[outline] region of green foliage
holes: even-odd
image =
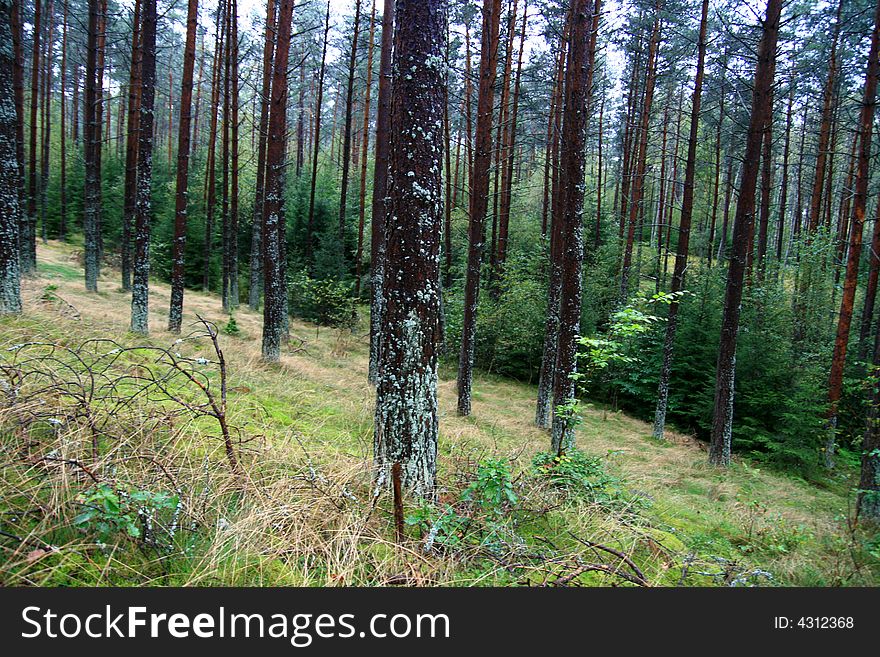
[[[240,336],[242,334],[241,330],[238,326],[234,316],[230,316],[229,320],[222,330],[224,334],[231,336],[236,337]]]
[[[331,279],[313,279],[304,271],[298,271],[291,276],[289,285],[290,303],[290,311],[293,315],[320,325],[340,328],[353,326],[356,322],[357,318],[354,300],[351,295],[351,289],[348,284]]]
[[[73,522],[75,526],[94,533],[101,542],[108,543],[118,538],[120,534],[136,539],[148,540],[154,533],[154,524],[162,513],[174,513],[178,505],[179,497],[168,493],[139,490],[128,492],[116,490],[108,484],[100,484],[79,496],[78,501],[84,508],[75,518]],[[166,532],[173,538],[173,530]]]
[[[559,454],[543,452],[536,455],[532,462],[533,473],[540,478],[576,497],[582,497],[591,501],[608,501],[616,497],[617,479],[607,474],[602,458],[588,455],[578,449],[571,449]]]
[[[477,477],[462,493],[461,497],[462,501],[474,501],[484,509],[496,514],[502,514],[507,506],[516,506],[518,499],[514,491],[509,463],[502,459],[489,459],[478,466]]]

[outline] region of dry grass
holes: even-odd
[[[520,480],[518,489],[529,512],[515,521],[522,546],[510,539],[505,556],[483,554],[482,548],[426,554],[418,542],[400,546],[393,542],[386,499],[373,499],[368,468],[372,447],[373,391],[366,382],[367,336],[291,321],[292,343],[277,366],[260,362],[261,315],[242,307],[235,315],[241,336],[220,336],[230,371],[230,419],[252,439],[242,447],[246,474],[236,478],[225,469],[221,448],[202,422],[179,423],[167,431],[125,433],[99,470],[119,455],[143,450],[163,460],[183,494],[186,521],[196,528],[181,551],[156,557],[124,543],[101,550],[65,528],[84,483],[76,468],[59,466],[50,471],[31,459],[14,465],[14,451],[5,448],[4,496],[37,500],[50,510],[17,547],[7,548],[0,574],[3,584],[80,583],[151,583],[200,585],[481,584],[549,581],[597,554],[571,537],[609,545],[638,558],[651,584],[683,583],[688,570],[718,573],[720,581],[757,566],[772,572],[776,581],[798,584],[873,583],[873,570],[853,557],[853,542],[840,518],[847,513],[847,498],[737,461],[728,472],[709,467],[703,447],[689,436],[671,434],[664,444],[651,439],[649,425],[622,414],[587,408],[578,440],[584,451],[605,457],[607,470],[622,482],[626,500],[648,501],[640,509],[567,501],[545,486]],[[509,459],[516,473],[527,471],[534,455],[547,447],[547,434],[533,426],[534,388],[491,376],[477,376],[471,418],[457,417],[454,379],[440,378],[440,478],[447,488],[440,499],[453,500],[480,460],[494,454]],[[119,289],[117,272],[104,270],[97,296],[84,292],[77,253],[67,245],[39,246],[40,275],[24,282],[24,317],[0,320],[0,347],[29,339],[74,343],[98,335],[128,341],[129,297]],[[168,345],[177,337],[166,332],[169,286],[160,283],[150,283],[150,342]],[[228,321],[215,295],[186,291],[184,325],[200,316],[222,327]],[[112,478],[159,486],[155,467],[128,460],[125,471],[115,471]],[[49,534],[67,537],[63,549],[35,555],[37,542]],[[588,572],[575,583],[607,584],[615,577]],[[47,285],[55,286],[50,301],[43,298]],[[22,438],[5,438],[22,450]],[[535,559],[536,545],[543,545],[542,559]]]

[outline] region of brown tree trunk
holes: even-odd
[[[312,156],[312,164],[309,208],[305,241],[305,252],[307,260],[311,264],[313,257],[313,239],[316,183],[317,179],[318,159],[320,148],[321,112],[322,108],[328,39],[328,35],[330,27],[330,0],[328,0],[326,11],[321,61],[317,86],[317,93],[315,105],[315,115],[314,146]]]
[[[342,153],[342,174],[340,184],[340,200],[338,230],[338,237],[342,246],[342,251],[345,252],[344,246],[347,204],[347,195],[351,157],[353,102],[353,94],[360,22],[361,0],[355,0],[355,11],[353,29],[352,44],[350,54],[346,92]]]
[[[873,521],[880,520],[880,422],[878,422],[878,409],[880,409],[880,383],[875,379],[873,398],[869,407],[868,422],[862,445],[862,459],[858,501],[858,513]],[[859,212],[864,216],[868,178],[868,170],[876,86],[880,68],[878,53],[880,49],[880,1],[875,8],[873,29],[864,97],[865,101],[861,113],[861,126],[862,130],[855,193],[853,201],[853,221],[855,224]],[[880,362],[880,330],[878,330],[874,350],[873,363],[876,369]]]
[[[185,252],[187,232],[188,200],[188,171],[191,148],[192,95],[195,60],[195,46],[198,16],[198,0],[188,0],[185,47],[181,82],[180,113],[178,132],[174,236],[172,247],[172,274],[168,330],[173,333],[179,333],[181,329],[185,279]]]
[[[370,352],[368,380],[377,385],[381,368],[381,344],[384,310],[384,297],[383,290],[385,271],[386,228],[389,154],[389,144],[391,133],[391,100],[392,48],[394,32],[394,0],[384,0],[377,102],[376,133],[376,142],[374,160],[374,178],[371,215],[371,292],[370,315]]]
[[[134,216],[136,186],[137,152],[139,126],[141,84],[140,77],[140,26],[141,0],[135,0],[133,19],[132,44],[128,92],[128,103],[125,176],[122,228],[121,261],[122,289],[126,291],[131,290],[131,228],[133,224]]]
[[[601,8],[599,0],[591,8],[589,0],[573,0],[571,7],[571,38],[566,69],[565,100],[563,107],[563,133],[560,162],[563,175],[561,211],[556,220],[559,224],[561,268],[561,291],[559,313],[559,329],[553,391],[554,411],[551,434],[550,452],[561,454],[574,447],[574,422],[571,414],[560,409],[565,405],[574,402],[576,397],[574,375],[577,370],[577,339],[580,332],[581,306],[581,275],[583,256],[582,229],[588,112],[595,51],[595,36],[591,29],[594,12],[598,13]]]
[[[36,225],[37,203],[37,160],[38,156],[37,145],[39,90],[40,70],[41,16],[42,11],[41,0],[34,0],[34,11],[32,45],[31,86],[30,109],[30,128],[28,174],[27,218],[20,236],[21,252],[21,268],[23,274],[28,275],[36,271]]]
[[[67,215],[66,173],[67,169],[66,164],[67,153],[66,146],[67,131],[66,124],[67,105],[66,100],[67,78],[67,53],[69,0],[64,0],[64,5],[62,27],[63,31],[60,73],[61,78],[60,83],[60,125],[59,129],[60,145],[59,207],[60,213],[59,240],[64,241],[67,236]]]
[[[212,72],[212,93],[210,113],[210,122],[206,168],[206,206],[205,237],[203,247],[203,277],[202,284],[205,291],[210,290],[210,280],[211,260],[213,256],[214,228],[214,218],[216,202],[216,143],[217,139],[218,111],[220,96],[221,73],[225,35],[225,0],[218,0],[215,22],[216,26],[216,33]]]
[[[649,47],[645,94],[641,114],[641,125],[639,130],[640,140],[638,147],[635,172],[633,177],[632,194],[629,203],[629,216],[628,229],[624,251],[621,273],[620,299],[625,301],[629,295],[630,283],[630,271],[632,264],[632,254],[636,229],[639,213],[642,209],[642,202],[649,135],[650,115],[656,76],[656,64],[659,39],[661,0],[657,0],[655,7],[655,18]],[[636,290],[639,282],[636,281]]]
[[[100,267],[99,246],[100,163],[97,158],[99,131],[96,120],[97,113],[98,34],[100,19],[100,0],[89,0],[88,7],[87,52],[85,76],[85,89],[83,115],[85,148],[84,146],[85,171],[83,231],[84,235],[84,274],[86,291],[97,292],[97,281]]]
[[[458,415],[467,416],[471,411],[471,391],[472,387],[477,311],[484,244],[484,226],[488,207],[489,177],[492,155],[492,129],[494,89],[497,67],[501,5],[501,0],[487,0],[483,6],[483,22],[474,163],[472,175],[468,235],[469,242],[464,300],[464,314],[458,376]]]
[[[833,468],[836,439],[838,404],[842,395],[843,378],[857,283],[870,173],[869,165],[870,161],[877,86],[880,75],[880,2],[878,2],[875,14],[875,20],[868,60],[859,124],[859,145],[849,238],[849,250],[829,379],[828,435],[825,447],[825,464],[827,468]]]
[[[156,71],[156,38],[157,0],[143,0],[142,10],[141,57],[142,88],[140,109],[138,157],[137,164],[137,189],[135,213],[135,252],[133,266],[131,312],[131,332],[145,336],[148,332],[150,249],[152,159],[154,133],[154,106]]]
[[[748,242],[747,237],[754,221],[755,196],[764,128],[768,120],[775,69],[776,49],[783,0],[768,0],[761,41],[759,45],[753,91],[751,114],[744,155],[742,176],[734,221],[733,242],[728,272],[717,366],[713,419],[709,455],[710,463],[727,467],[730,463],[737,335],[739,327]]]
[[[286,157],[287,107],[287,74],[291,36],[293,0],[280,0],[276,32],[276,43],[272,64],[271,95],[269,115],[266,157],[263,235],[264,253],[263,269],[264,277],[264,299],[262,345],[262,359],[269,362],[279,362],[284,328],[286,286],[283,275],[281,236],[284,232],[284,170]]]
[[[401,484],[420,498],[433,499],[435,486],[438,428],[437,405],[437,369],[440,304],[439,255],[442,221],[442,170],[443,154],[442,123],[445,80],[441,63],[445,50],[446,4],[445,0],[397,0],[394,48],[394,76],[391,123],[395,128],[391,138],[388,196],[389,215],[386,263],[388,275],[384,283],[384,328],[381,335],[382,366],[377,388],[374,442],[374,458],[379,486],[389,483],[392,468],[399,468]]]
[[[376,0],[373,0],[373,4],[370,19],[364,106],[363,117],[360,169],[359,208],[358,233],[357,248],[355,258],[356,266],[355,289],[355,297],[359,299],[361,294],[361,285],[366,205],[367,161],[369,142],[369,125],[374,43],[376,6]]]

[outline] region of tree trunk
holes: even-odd
[[[157,15],[156,0],[142,0],[142,94],[140,108],[138,156],[137,163],[137,190],[135,212],[135,251],[133,267],[131,314],[131,332],[145,336],[148,332],[149,286],[150,263],[149,258],[152,209],[151,204],[152,162],[154,131],[154,108],[156,69],[156,27]]]
[[[330,0],[328,0],[326,11],[321,61],[317,86],[317,95],[315,105],[315,115],[314,146],[312,156],[312,165],[309,206],[305,244],[305,252],[308,263],[313,261],[313,249],[315,198],[319,152],[320,148],[321,114],[323,98],[326,57],[330,24]]]
[[[85,175],[83,232],[84,232],[84,274],[86,291],[97,292],[97,281],[99,273],[99,235],[100,171],[97,155],[99,132],[96,122],[97,92],[98,39],[100,0],[88,0],[88,23],[86,71],[84,105]]]
[[[663,359],[658,387],[657,401],[653,431],[653,437],[659,440],[664,439],[666,415],[668,408],[669,388],[679,305],[680,294],[684,289],[684,279],[689,251],[689,242],[693,211],[694,190],[702,90],[706,50],[706,38],[709,0],[703,0],[702,4],[698,46],[698,57],[694,85],[683,195],[678,235],[679,236],[671,286],[672,300],[669,306],[663,351]]]
[[[386,199],[388,187],[389,148],[391,120],[391,100],[392,50],[394,27],[394,0],[384,0],[377,103],[376,140],[374,159],[374,178],[371,213],[371,292],[370,315],[370,353],[368,378],[371,383],[377,384],[381,367],[381,341],[384,311],[384,268],[386,241],[385,227],[387,214]]]
[[[36,269],[35,251],[37,202],[37,138],[40,66],[41,18],[41,0],[34,0],[34,13],[32,41],[31,89],[30,106],[30,131],[28,173],[27,219],[22,226],[23,230],[20,235],[21,257],[21,265],[22,273],[26,275],[32,274]],[[89,39],[93,35],[90,30]]]
[[[375,28],[376,0],[373,0],[373,4],[370,19],[364,106],[363,117],[360,168],[359,211],[357,248],[355,256],[356,269],[355,284],[355,297],[360,299],[362,282],[362,266],[366,208],[367,160],[369,145],[369,125]]]
[[[262,241],[264,209],[265,179],[265,168],[270,92],[275,25],[276,0],[267,0],[266,23],[263,53],[263,67],[262,86],[260,96],[260,113],[257,143],[257,160],[254,210],[253,212],[248,305],[253,310],[258,310],[262,288]],[[298,147],[302,146],[302,135],[298,133]],[[302,124],[302,107],[300,107],[300,127]]]
[[[16,50],[5,45],[0,51],[0,315],[21,313],[22,308],[20,290],[19,236],[21,175],[18,156],[18,112],[15,86]],[[12,41],[16,22],[12,20],[13,0],[0,0],[0,43],[8,44]]]
[[[722,466],[730,464],[737,334],[739,327],[748,242],[747,238],[754,221],[755,196],[763,132],[768,119],[775,69],[776,49],[782,4],[782,0],[768,0],[762,36],[759,46],[753,92],[751,114],[744,155],[742,176],[734,221],[733,242],[728,271],[719,350],[717,363],[714,407],[709,456],[710,463]]]
[[[561,210],[558,216],[561,265],[561,291],[559,315],[559,331],[554,379],[554,412],[551,436],[551,452],[561,454],[574,446],[574,423],[570,414],[559,410],[564,405],[574,402],[576,394],[574,376],[577,370],[577,351],[581,312],[581,275],[583,255],[582,230],[588,111],[595,50],[595,35],[591,29],[593,12],[600,12],[600,0],[596,0],[592,9],[588,0],[573,0],[571,7],[571,35],[566,72],[565,99],[563,107],[563,133],[560,161],[563,176]]]
[[[348,183],[351,160],[352,124],[353,106],[353,93],[360,22],[361,0],[355,0],[355,11],[353,29],[352,44],[350,54],[346,92],[346,97],[342,154],[342,175],[340,185],[340,200],[338,230],[338,237],[342,246],[343,254],[345,251],[344,247]]]
[[[172,270],[171,291],[168,330],[174,333],[180,333],[182,320],[185,277],[185,250],[187,233],[188,195],[188,170],[191,148],[191,114],[194,67],[195,63],[195,45],[198,16],[198,0],[188,0],[186,36],[180,98],[180,113],[178,132],[174,236],[172,248]]]
[[[435,486],[438,424],[437,409],[437,369],[440,298],[439,257],[443,207],[441,179],[443,156],[442,122],[445,79],[442,64],[445,51],[446,7],[445,0],[397,0],[391,121],[395,129],[391,136],[388,209],[386,266],[388,275],[384,283],[384,329],[381,335],[382,366],[377,387],[374,450],[378,484],[389,484],[391,468],[399,463],[401,484],[419,497],[432,499]]]
[[[135,0],[133,20],[132,45],[128,91],[128,107],[124,196],[122,227],[121,260],[122,289],[126,291],[131,290],[131,229],[134,219],[136,184],[137,158],[141,88],[140,73],[140,26],[141,0]]]
[[[214,217],[216,201],[216,148],[219,100],[220,99],[221,65],[223,61],[223,47],[225,35],[225,0],[219,0],[216,15],[216,34],[212,73],[212,94],[210,114],[210,124],[208,144],[206,183],[206,211],[204,248],[203,255],[203,290],[210,290],[210,280],[211,260],[213,255],[214,229]]]
[[[67,155],[66,146],[66,118],[67,108],[66,101],[68,20],[69,6],[68,0],[64,0],[63,20],[62,29],[63,29],[61,62],[60,69],[61,80],[60,107],[60,125],[59,129],[60,145],[59,207],[60,213],[59,240],[66,241],[67,233],[66,215],[67,211],[66,182],[66,159]]]
[[[458,414],[464,416],[470,415],[477,313],[485,232],[484,225],[488,208],[489,174],[492,157],[492,129],[494,88],[497,66],[501,4],[501,0],[487,0],[483,6],[483,22],[474,163],[472,175],[468,237],[469,242],[464,301],[464,314],[458,376]]]
[[[630,285],[629,281],[635,232],[639,214],[642,209],[642,202],[649,135],[650,115],[656,76],[656,63],[659,39],[661,0],[657,0],[654,11],[655,17],[649,47],[645,94],[641,114],[641,124],[639,131],[640,138],[635,165],[635,171],[632,182],[631,198],[629,202],[629,216],[627,237],[624,250],[621,275],[620,298],[622,302],[626,300],[629,294]],[[638,281],[635,282],[636,289],[638,289]]]
[[[287,74],[291,36],[293,0],[280,0],[276,32],[276,46],[272,63],[271,98],[270,102],[266,159],[263,235],[264,253],[263,269],[264,275],[264,301],[262,343],[262,359],[269,362],[279,362],[284,328],[286,286],[283,276],[281,236],[284,224],[284,170],[286,162],[287,102]]]
[[[847,263],[829,379],[829,390],[828,435],[825,448],[825,466],[833,468],[837,424],[838,404],[842,394],[842,385],[862,247],[862,236],[866,209],[870,168],[871,149],[877,85],[880,74],[880,1],[875,9],[875,21],[869,54],[860,115],[859,128],[860,138],[853,199]]]
[[[24,76],[23,31],[21,12],[21,4],[23,0],[12,0],[10,18],[13,48],[13,61],[12,72],[13,94],[16,113],[15,136],[15,152],[18,171],[18,214],[14,217],[17,223],[15,247],[19,274],[24,273],[26,262],[21,243],[27,232],[27,219],[26,208],[27,198],[25,184],[24,94]]]

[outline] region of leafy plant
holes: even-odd
[[[179,497],[168,493],[139,490],[129,492],[116,490],[110,485],[105,483],[99,485],[80,496],[77,501],[85,507],[74,519],[74,525],[88,531],[94,531],[102,543],[110,542],[120,533],[131,538],[140,539],[144,542],[155,543],[155,527],[161,513],[168,512],[175,517],[178,507]],[[169,538],[173,538],[175,528],[173,524],[165,530]]]
[[[513,485],[509,464],[504,459],[490,459],[478,465],[477,478],[461,494],[462,501],[474,501],[484,509],[500,515],[506,508],[515,506],[518,501]]]
[[[234,316],[230,316],[229,320],[222,330],[226,335],[237,337],[241,335],[241,330],[238,326]]]

